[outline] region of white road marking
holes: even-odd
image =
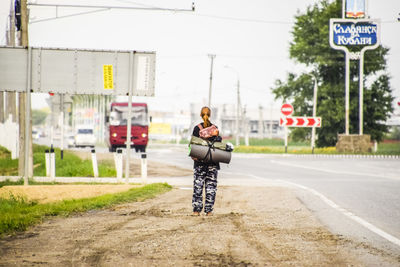
[[[300,188],[309,192],[320,198],[321,200],[331,207],[340,212],[346,216],[360,224],[366,228],[382,237],[387,240],[399,246],[400,246],[400,239],[397,238],[382,230],[370,223],[357,216],[351,212],[339,206],[334,202],[317,191],[313,189],[294,183],[282,180],[279,180],[282,182],[292,186]]]
[[[344,174],[361,176],[365,176],[374,177],[391,179],[395,180],[399,180],[400,179],[396,177],[392,177],[381,175],[372,174],[366,173],[362,173],[352,172],[340,171],[330,170],[319,168],[306,166],[297,164],[282,162],[274,160],[270,160],[271,163],[274,163],[282,165],[300,168],[313,170],[330,173],[339,174]]]
[[[239,173],[227,172],[223,172],[226,174],[232,174],[251,177],[260,180],[271,180],[275,181],[284,186],[288,186],[297,187],[301,189],[305,190],[320,198],[321,200],[334,209],[340,212],[344,215],[363,226],[374,233],[391,242],[399,246],[400,246],[400,240],[392,235],[382,230],[370,223],[361,218],[349,211],[341,207],[331,200],[322,194],[315,190],[305,186],[291,182],[279,179],[270,179],[257,176],[251,174]]]

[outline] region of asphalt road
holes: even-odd
[[[298,198],[319,217],[319,219],[335,233],[371,243],[382,249],[388,249],[400,254],[400,159],[376,158],[360,158],[356,157],[344,158],[288,155],[234,154],[230,165],[222,164],[219,174],[220,181],[226,178],[239,179],[245,183],[247,179],[278,182],[285,186],[293,187],[297,192]],[[187,155],[188,150],[186,146],[164,145],[154,145],[147,148],[147,159],[155,161],[159,161],[187,168],[192,168],[193,162]],[[95,148],[100,152],[108,152],[107,148]],[[132,152],[133,157],[141,157],[138,153]]]
[[[253,179],[278,181],[285,185],[294,187],[298,192],[298,196],[333,232],[375,244],[381,248],[400,251],[400,235],[400,159],[376,158],[361,158],[355,157],[345,158],[286,155],[234,154],[230,165],[222,164],[218,179],[230,178],[239,179]],[[187,147],[178,146],[158,146],[148,149],[148,159],[162,161],[191,169],[193,162],[187,155]],[[390,242],[390,237],[395,239]],[[364,224],[369,224],[366,228]]]

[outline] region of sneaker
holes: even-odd
[[[195,212],[197,211],[193,212],[192,216],[200,216],[200,212]]]
[[[208,212],[207,211],[206,216],[213,216],[213,213],[212,212]]]

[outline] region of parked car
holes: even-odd
[[[38,140],[40,138],[40,134],[38,130],[32,130],[32,136],[33,140]]]
[[[84,127],[78,127],[77,130],[75,137],[74,144],[77,147],[84,147],[88,146],[91,147],[95,147],[96,139],[93,132],[94,132],[92,127],[88,127],[86,126]]]

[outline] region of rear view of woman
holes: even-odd
[[[216,195],[217,187],[217,179],[218,171],[220,168],[219,163],[215,163],[211,162],[208,163],[204,162],[200,159],[193,158],[194,162],[194,177],[193,196],[192,200],[193,214],[198,217],[203,209],[203,188],[205,188],[205,198],[204,211],[208,217],[209,216],[212,215]],[[209,119],[211,115],[211,110],[207,107],[202,107],[200,115],[203,121],[203,122],[194,127],[192,136],[200,137],[200,131],[204,129],[213,125]],[[221,140],[221,137],[218,136],[218,131],[212,136],[206,139],[210,141],[214,141],[217,139]]]

